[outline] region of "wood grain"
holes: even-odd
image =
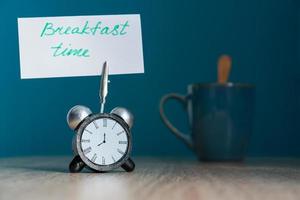
[[[97,199],[107,200],[111,199],[126,200],[170,199],[174,200],[181,199],[189,200],[198,199],[213,200],[218,199],[227,200],[240,200],[247,199],[251,200],[262,199],[279,200],[300,199],[300,160],[279,159],[271,160],[270,159],[250,160],[243,163],[201,163],[197,161],[189,159],[172,159],[136,158],[136,170],[131,173],[120,171],[109,173],[90,173],[88,170],[83,173],[73,174],[68,173],[67,167],[71,157],[25,157],[23,158],[12,158],[0,159],[0,200],[21,199],[29,200],[56,199],[88,200]]]

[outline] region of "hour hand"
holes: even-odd
[[[106,143],[104,141],[102,142],[96,146],[99,146],[104,143]]]
[[[106,143],[106,139],[104,138],[106,138],[106,134],[104,132],[104,137],[103,142],[102,142],[96,146],[99,146],[104,143]]]

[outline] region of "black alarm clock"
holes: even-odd
[[[135,164],[129,157],[131,152],[132,142],[130,130],[133,124],[133,116],[127,109],[119,107],[113,109],[110,113],[92,114],[91,110],[85,106],[77,105],[70,109],[67,115],[67,121],[70,128],[76,132],[73,141],[73,151],[75,155],[69,166],[70,172],[80,172],[85,166],[95,171],[102,172],[113,170],[121,166],[125,171],[130,172],[134,170]]]

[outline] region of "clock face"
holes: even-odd
[[[99,118],[92,121],[84,128],[81,136],[80,143],[81,148],[84,155],[88,160],[97,165],[101,165],[103,166],[110,165],[119,161],[126,153],[128,149],[128,136],[126,131],[120,123],[115,120],[111,118],[105,118]]]

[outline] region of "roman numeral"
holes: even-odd
[[[107,127],[107,119],[105,117],[103,120],[103,127]]]
[[[94,134],[92,132],[86,129],[84,131],[88,132],[90,134]]]
[[[102,156],[102,165],[105,165],[105,158],[106,157]]]
[[[98,129],[99,128],[96,122],[94,120],[93,123],[96,129]]]
[[[116,121],[112,127],[113,130],[114,128],[117,123]]]
[[[114,163],[115,162],[116,162],[115,158],[112,156],[111,157]]]
[[[84,155],[85,154],[89,154],[87,153],[91,152],[92,148],[90,147],[89,147],[83,150]]]
[[[122,150],[118,149],[116,150],[122,155],[124,155],[124,152]]]
[[[123,132],[124,134],[124,130],[116,134],[118,135],[118,136],[122,134]]]
[[[92,163],[93,161],[94,163],[97,158],[97,154],[95,153],[91,159]]]
[[[129,142],[125,141],[119,141],[119,144],[127,144]]]
[[[82,139],[81,142],[84,143],[89,143],[90,141],[90,139],[85,140],[87,139]]]

